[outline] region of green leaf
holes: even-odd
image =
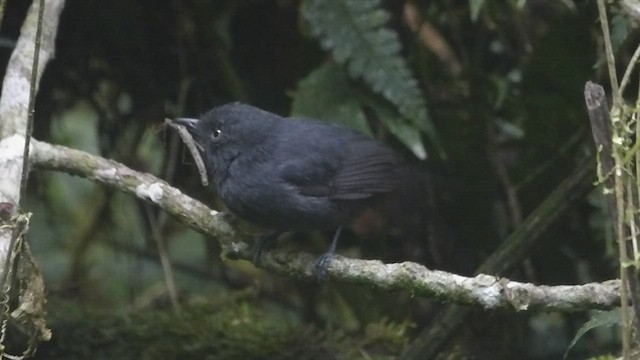
[[[565,353],[564,358],[566,358],[570,350],[572,349],[582,336],[583,336],[590,330],[599,327],[606,326],[621,325],[621,312],[620,308],[609,311],[600,311],[596,312],[594,316],[592,316],[590,320],[583,324],[574,337],[568,347]]]
[[[381,0],[305,0],[302,4],[302,13],[309,22],[313,34],[320,39],[320,43],[324,48],[333,52],[333,56],[338,63],[344,65],[352,78],[361,78],[375,91],[397,107],[399,113],[410,121],[421,131],[426,134],[443,156],[444,154],[437,140],[437,134],[428,114],[424,96],[406,62],[400,53],[401,45],[396,32],[386,26],[391,15],[381,5]]]
[[[300,82],[296,90],[293,94],[292,116],[306,116],[324,120],[354,129],[367,134],[372,133],[362,106],[366,106],[373,110],[379,120],[397,139],[411,150],[418,158],[424,159],[427,155],[420,131],[411,123],[397,113],[390,105],[386,106],[372,96],[366,96],[352,88],[345,71],[333,62],[328,62],[315,70]]]
[[[626,16],[622,14],[614,14],[611,21],[611,38],[612,46],[614,51],[619,49],[624,41],[628,38],[629,34],[629,23]]]
[[[427,154],[420,132],[411,124],[401,117],[393,110],[375,101],[372,100],[367,103],[376,114],[378,118],[389,130],[396,138],[406,146],[420,159],[426,158]]]
[[[300,82],[293,96],[292,111],[292,116],[305,116],[320,119],[341,125],[370,135],[371,131],[361,107],[356,93],[349,84],[347,76],[341,68],[334,63],[328,62],[315,70]]]
[[[486,1],[484,0],[469,0],[469,5],[470,9],[471,21],[476,22],[479,16],[480,12],[484,6]]]

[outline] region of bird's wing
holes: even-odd
[[[284,180],[299,188],[300,193],[307,196],[326,197],[333,199],[352,200],[367,198],[375,194],[393,191],[400,185],[396,170],[398,159],[394,153],[374,140],[362,135],[355,135],[341,142],[337,148],[316,148],[284,164],[281,168],[281,175]]]

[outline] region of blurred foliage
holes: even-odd
[[[287,319],[287,314],[258,302],[251,291],[242,291],[229,296],[204,303],[193,304],[178,315],[171,311],[143,311],[119,315],[87,309],[72,308],[59,305],[57,315],[52,316],[52,325],[56,333],[68,334],[68,336],[55,338],[40,348],[35,359],[224,359],[232,360],[271,359],[290,360],[319,359],[351,359],[363,357],[382,360],[395,358],[406,341],[406,324],[393,324],[384,319],[367,327],[364,333],[355,336],[341,331],[323,332],[310,325],[300,324]]]
[[[350,85],[347,77],[343,70],[335,64],[327,63],[315,70],[300,82],[293,96],[291,113],[295,116],[302,115],[314,118],[325,119],[342,126],[349,127],[364,133],[371,135],[371,131],[365,114],[358,100],[358,94]]]
[[[301,81],[293,95],[291,114],[295,116],[304,116],[321,119],[354,129],[370,135],[372,131],[367,119],[366,108],[370,109],[375,113],[376,117],[383,125],[418,157],[423,158],[426,153],[420,131],[406,121],[394,111],[392,107],[380,102],[369,94],[363,93],[352,87],[344,70],[331,62],[322,65]]]
[[[356,79],[362,77],[373,90],[398,107],[399,111],[417,127],[413,132],[424,131],[437,145],[437,137],[432,123],[428,116],[424,97],[400,52],[401,46],[397,34],[386,26],[391,15],[383,8],[380,0],[305,0],[302,4],[301,12],[309,22],[312,30],[320,39],[323,47],[332,51],[332,55],[338,63],[346,65],[349,75]],[[421,143],[415,139],[405,139],[402,132],[394,132],[395,135],[412,149],[417,157],[423,159],[427,156]],[[330,102],[324,106],[333,106]],[[401,122],[402,118],[395,121]]]
[[[609,311],[601,311],[595,312],[589,321],[587,322],[579,329],[569,345],[565,354],[565,357],[582,337],[589,331],[593,329],[605,327],[618,326],[622,325],[622,322],[620,309]]]
[[[218,104],[240,100],[283,115],[314,117],[351,127],[384,141],[421,169],[430,186],[406,186],[412,191],[393,211],[407,229],[396,229],[382,214],[367,214],[341,242],[339,251],[346,256],[379,258],[388,261],[412,261],[469,275],[575,166],[576,160],[592,148],[583,97],[585,80],[605,82],[595,1],[577,1],[275,0],[68,0],[61,19],[55,59],[46,69],[38,96],[34,129],[36,138],[96,153],[163,178],[186,193],[218,209],[224,208],[211,188],[202,188],[175,135],[160,129],[165,116],[195,116]],[[52,302],[68,305],[50,307],[55,343],[74,346],[74,339],[100,340],[101,351],[114,355],[157,355],[156,351],[202,355],[224,350],[237,357],[282,347],[295,351],[282,356],[302,356],[299,349],[345,355],[340,344],[361,340],[353,349],[367,349],[344,358],[376,358],[373,354],[393,356],[442,309],[440,304],[404,293],[385,293],[343,284],[309,284],[268,274],[243,261],[221,260],[215,239],[207,239],[130,196],[61,173],[36,172],[30,182],[27,209],[34,212],[30,236],[31,247],[44,273]],[[510,278],[544,284],[586,283],[615,277],[617,269],[606,235],[610,224],[602,212],[602,196],[595,192],[542,237],[534,252]],[[452,339],[456,356],[498,359],[559,359],[590,314],[530,314],[519,316],[478,313]],[[183,323],[171,314],[165,282],[152,236],[154,226],[168,247],[184,312]],[[638,39],[637,29],[614,4],[612,8],[612,29],[621,70],[632,55]],[[6,64],[29,2],[8,1],[0,30],[0,60]],[[611,328],[589,330],[569,354],[583,359],[616,350]],[[257,290],[259,301],[222,301],[215,306],[190,308],[196,299],[219,299],[246,288]],[[319,254],[326,246],[325,237],[294,233],[282,241]],[[235,345],[249,337],[256,342],[255,347]],[[234,319],[251,319],[235,327],[242,332],[232,332]],[[126,317],[118,316],[132,308],[141,310]],[[221,345],[212,339],[229,334]],[[144,345],[157,339],[156,348]]]

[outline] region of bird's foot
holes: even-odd
[[[320,256],[316,261],[314,268],[314,272],[317,279],[323,282],[327,280],[327,271],[329,266],[331,262],[335,256],[335,252],[328,251]]]
[[[329,266],[335,255],[338,240],[341,234],[342,230],[342,226],[337,228],[331,243],[328,250],[318,258],[315,264],[314,268],[316,277],[322,282],[327,280],[327,271]]]

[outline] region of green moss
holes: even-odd
[[[51,321],[54,336],[51,342],[42,344],[36,354],[36,359],[236,359],[242,360],[261,359],[301,360],[310,359],[392,359],[398,355],[406,341],[406,325],[391,324],[386,321],[370,325],[363,334],[348,336],[341,330],[327,331],[308,325],[298,323],[281,310],[266,307],[252,300],[234,298],[225,302],[201,304],[184,308],[179,317],[171,311],[146,310],[128,316],[116,315],[102,312],[98,313],[67,306],[56,311],[56,315]]]

